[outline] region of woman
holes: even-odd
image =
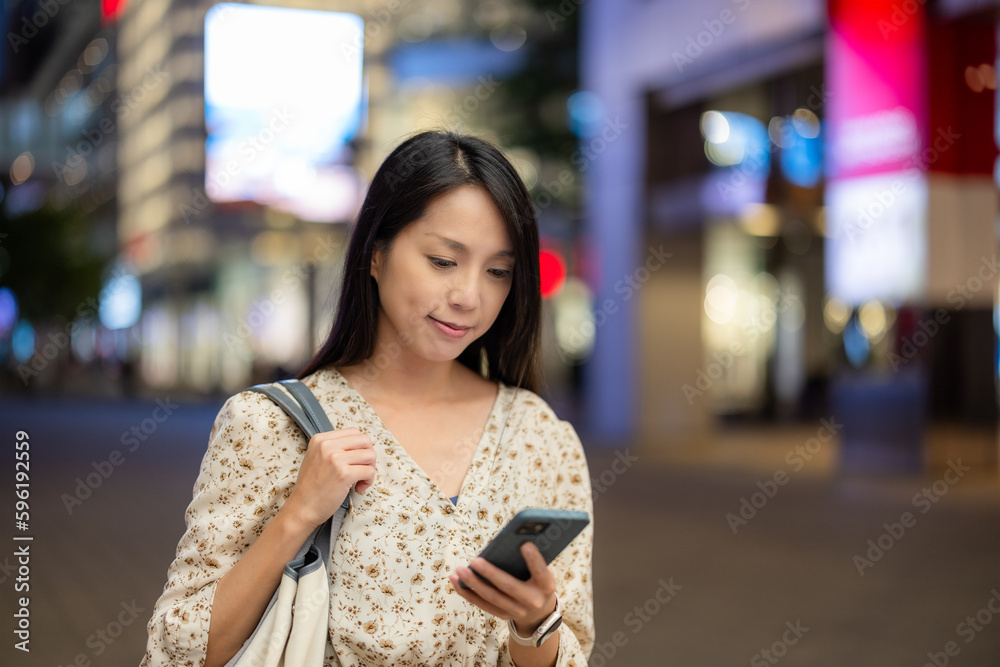
[[[186,516],[187,527],[148,625],[149,639],[143,665],[224,665],[251,634],[280,580],[283,567],[314,528],[332,515],[352,489],[351,503],[330,558],[331,605],[326,665],[362,666],[449,665],[586,666],[594,641],[591,559],[593,522],[548,566],[533,544],[522,549],[533,576],[522,582],[475,556],[521,508],[550,507],[593,512],[587,463],[577,433],[537,395],[540,315],[537,223],[527,191],[509,161],[485,140],[451,133],[425,132],[406,140],[390,154],[373,178],[348,247],[337,315],[329,339],[299,375],[326,409],[334,428],[308,442],[281,409],[259,393],[245,391],[228,398],[217,417]],[[524,639],[557,612],[563,624],[538,647],[510,639],[511,630]]]

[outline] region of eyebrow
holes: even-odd
[[[467,252],[469,248],[460,242],[432,232],[425,232],[425,234],[436,237],[446,243],[449,247],[463,252]],[[494,257],[504,257],[514,259],[515,256],[513,250],[502,250],[495,253]]]

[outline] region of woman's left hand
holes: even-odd
[[[471,561],[470,567],[491,582],[484,581],[466,567],[461,567],[449,577],[452,586],[462,597],[487,612],[502,619],[512,619],[519,633],[523,636],[531,634],[543,620],[553,612],[556,606],[555,583],[554,575],[536,546],[530,542],[525,542],[520,549],[529,569],[531,577],[524,582],[478,556]],[[459,583],[460,578],[470,589],[462,588]]]

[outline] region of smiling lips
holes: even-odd
[[[471,327],[467,326],[463,327],[443,322],[432,317],[433,316],[428,316],[442,332],[451,337],[458,338],[464,336]]]

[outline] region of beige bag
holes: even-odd
[[[340,508],[329,520],[318,526],[304,543],[294,558],[286,564],[280,583],[253,633],[225,667],[323,667],[329,627],[330,583],[329,579],[330,555],[345,514],[350,505],[349,493]],[[317,433],[333,430],[331,423],[311,391],[299,380],[284,380],[276,384],[288,390],[291,396],[272,384],[255,385],[251,390],[263,393],[284,409],[299,425],[308,441]]]

